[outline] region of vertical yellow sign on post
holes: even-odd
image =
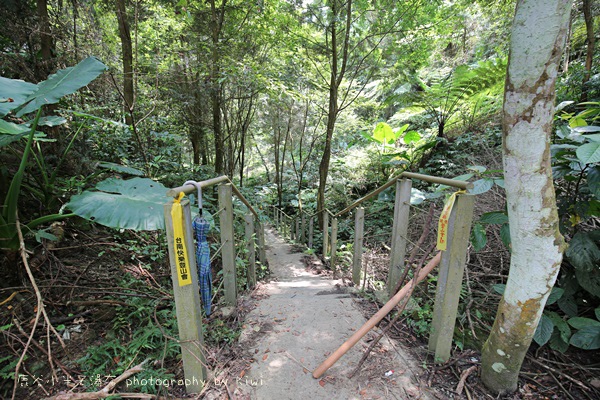
[[[187,250],[183,225],[183,212],[181,204],[181,200],[185,195],[182,191],[174,201],[171,211],[171,215],[173,222],[174,243],[175,253],[175,259],[177,267],[177,273],[179,286],[185,286],[192,283]]]
[[[447,247],[448,222],[457,194],[467,193],[465,191],[461,190],[452,194],[446,203],[442,211],[438,224],[438,232],[437,249],[441,251],[446,251]]]

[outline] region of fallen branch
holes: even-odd
[[[455,390],[455,392],[459,395],[461,395],[464,388],[465,388],[465,384],[467,379],[471,373],[477,369],[478,367],[477,365],[473,365],[467,369],[463,371],[462,371],[459,382]]]
[[[148,362],[148,358],[141,363],[125,371],[119,376],[112,380],[102,389],[96,392],[70,393],[62,393],[46,399],[47,400],[93,400],[102,399],[113,396],[117,396],[123,398],[152,399],[158,399],[157,395],[129,393],[117,393],[119,394],[110,393],[118,384],[135,374],[143,371],[144,364]]]
[[[381,309],[341,346],[324,361],[312,374],[315,379],[319,378],[332,366],[351,348],[379,322],[402,300],[411,287],[406,284],[399,292],[388,301]],[[417,282],[419,282],[426,278],[429,273],[438,265],[441,259],[441,252],[440,251],[421,271],[418,275]]]

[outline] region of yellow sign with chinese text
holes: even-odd
[[[180,287],[188,285],[192,283],[187,250],[183,225],[183,210],[181,204],[181,200],[184,196],[184,192],[181,192],[178,198],[174,200],[174,203],[171,210],[171,215],[173,223],[174,248],[175,252],[175,262],[177,270],[178,282]]]

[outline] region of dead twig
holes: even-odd
[[[465,389],[465,385],[466,381],[470,374],[478,368],[478,365],[474,365],[461,372],[460,379],[455,391],[458,395],[462,394],[463,389]]]
[[[581,388],[587,391],[588,391],[592,390],[590,388],[580,381],[563,372],[549,366],[527,355],[527,359],[532,362],[544,368],[550,372],[557,374],[564,377],[565,378],[574,383]]]

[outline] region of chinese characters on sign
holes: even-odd
[[[183,226],[183,212],[181,204],[181,199],[184,195],[183,191],[176,200],[175,198],[171,211],[171,215],[173,222],[173,229],[175,252],[175,260],[179,286],[185,286],[192,283],[187,250]]]

